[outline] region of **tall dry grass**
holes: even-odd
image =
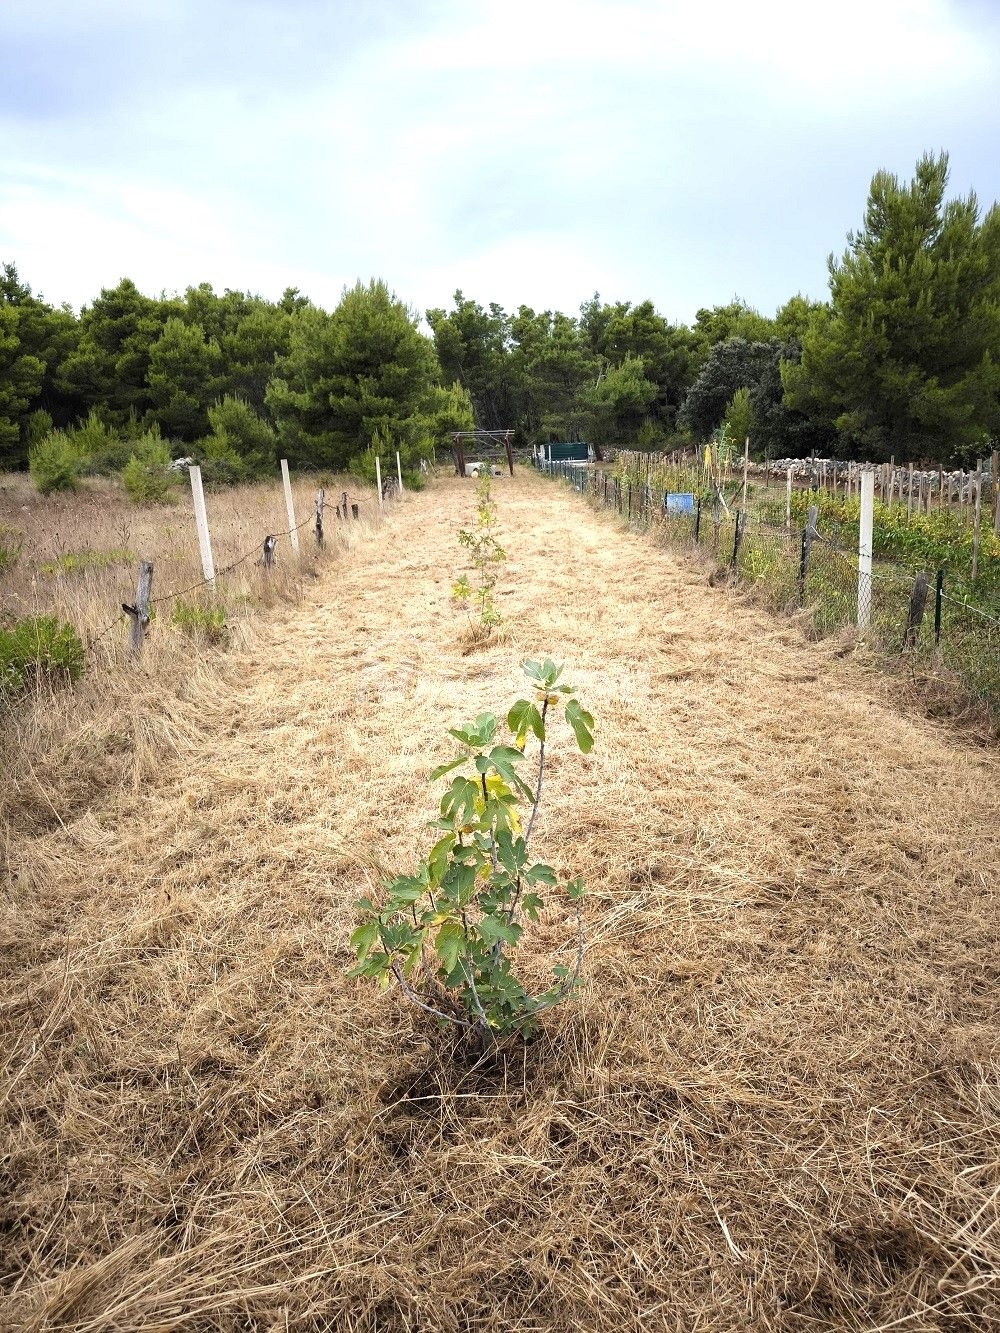
[[[173,744],[161,701],[186,696],[197,683],[213,679],[227,653],[247,652],[255,618],[266,609],[295,604],[326,563],[349,559],[383,522],[374,491],[351,478],[324,478],[328,502],[337,503],[344,489],[359,503],[359,522],[339,523],[333,509],[326,513],[324,551],[318,550],[311,520],[299,531],[300,553],[296,558],[288,535],[278,537],[273,568],[265,570],[259,561],[264,536],[286,532],[289,525],[280,482],[208,491],[206,503],[217,575],[214,588],[204,584],[190,488],[185,476],[171,505],[134,506],[118,482],[102,479],[85,480],[76,492],[42,497],[25,474],[0,475],[0,532],[7,549],[19,549],[18,559],[0,571],[0,620],[10,623],[27,616],[55,616],[73,625],[86,646],[86,675],[71,692],[43,682],[38,691],[0,714],[0,750],[5,780],[0,799],[0,828],[54,818],[49,789],[74,794],[70,809],[103,799],[105,793],[126,781],[134,785],[154,775],[160,752]],[[153,561],[152,620],[139,663],[128,656],[129,623],[121,605],[134,603],[140,559]],[[307,521],[315,510],[316,481],[294,479],[293,500],[297,523]]]
[[[454,535],[473,510],[472,486],[456,479],[405,502],[382,531],[303,586],[301,600],[255,618],[242,642],[171,693],[140,695],[125,744],[148,747],[146,777],[86,804],[62,769],[50,765],[24,819],[8,825],[10,872],[0,900],[0,1043],[0,1323],[27,1330],[364,1330],[368,1333],[491,1330],[979,1331],[1000,1328],[1000,1054],[997,989],[1000,942],[1000,763],[944,727],[896,710],[888,685],[830,642],[812,643],[578,500],[523,472],[496,487],[505,564],[498,593],[506,633],[473,651],[449,590],[461,558]],[[543,1039],[484,1062],[469,1058],[399,997],[346,979],[355,897],[377,893],[383,870],[411,865],[436,804],[425,772],[453,749],[444,729],[517,696],[519,659],[545,651],[564,663],[596,719],[596,749],[584,758],[554,743],[536,845],[543,859],[587,882],[585,986],[579,999],[547,1015]],[[519,965],[541,975],[572,933],[555,901],[523,946]]]

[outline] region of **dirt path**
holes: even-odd
[[[496,485],[503,545],[501,642],[467,656],[449,586],[461,566],[455,531],[472,514],[472,487],[451,480],[405,502],[386,532],[324,575],[211,677],[198,675],[163,709],[158,781],[95,810],[68,803],[50,832],[22,840],[0,927],[9,965],[2,991],[7,1068],[0,1088],[6,1217],[0,1225],[0,1299],[30,1329],[878,1329],[998,1329],[1000,1147],[997,1016],[999,763],[936,725],[892,710],[889,689],[831,643],[807,645],[793,626],[764,616],[550,482],[525,473]],[[579,1001],[553,1013],[544,1038],[508,1062],[473,1071],[439,1053],[433,1031],[392,992],[382,996],[344,978],[353,901],[423,845],[435,797],[423,774],[450,751],[446,728],[517,697],[520,659],[541,653],[565,662],[597,724],[594,754],[554,753],[538,850],[588,884],[586,985]],[[526,967],[546,965],[568,936],[564,911],[555,906],[528,945]]]

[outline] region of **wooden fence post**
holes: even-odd
[[[317,544],[321,549],[324,545],[324,540],[323,517],[325,501],[325,490],[321,488],[317,491],[315,503],[315,532]]]
[[[295,554],[299,555],[299,540],[296,525],[296,521],[287,460],[283,458],[280,462],[289,532],[292,548]]]
[[[122,610],[131,618],[129,651],[134,658],[139,656],[143,646],[145,631],[150,621],[149,603],[153,574],[153,564],[148,561],[141,561],[139,567],[136,600],[134,605],[122,604]]]
[[[915,578],[908,609],[907,622],[903,646],[903,650],[915,648],[925,609],[929,588],[929,575],[925,572],[919,572]]]
[[[214,587],[215,572],[200,466],[192,464],[189,469],[202,565],[205,581]]]
[[[382,489],[380,458],[377,454],[375,458],[376,478],[379,506],[384,508],[384,499]]]
[[[991,461],[991,497],[994,509],[993,528],[994,535],[1000,537],[1000,451],[993,450]]]
[[[268,534],[263,541],[262,555],[260,563],[267,569],[271,568],[273,564],[273,560],[277,537]]]

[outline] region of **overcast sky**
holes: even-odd
[[[0,255],[50,301],[82,305],[126,275],[151,294],[205,281],[277,298],[290,285],[332,308],[345,284],[379,275],[415,309],[448,304],[456,288],[482,302],[575,310],[597,289],[605,300],[650,300],[673,321],[738,295],[768,314],[794,293],[826,296],[826,259],[861,222],[870,177],[882,166],[908,178],[922,151],[948,149],[955,194],[974,189],[985,206],[1000,197],[1000,4],[965,0],[615,0],[6,0],[0,2]]]

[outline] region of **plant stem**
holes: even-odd
[[[392,962],[390,967],[404,993],[410,1001],[425,1011],[445,1021],[464,1027],[471,1028],[474,1024],[454,1014],[448,1014],[426,1003],[411,988],[405,978],[398,963]]]
[[[524,841],[527,848],[532,832],[539,805],[542,788],[546,744],[544,739],[540,742],[539,763],[535,794],[530,818]],[[547,694],[541,713],[544,737],[544,726],[548,708],[548,699]]]

